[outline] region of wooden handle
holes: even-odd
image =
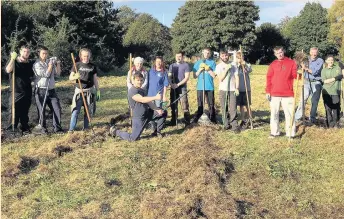
[[[77,79],[79,86],[79,87],[81,91],[82,99],[83,99],[84,107],[86,111],[87,116],[89,123],[91,123],[91,119],[89,113],[87,104],[83,91],[81,84],[80,79]],[[74,55],[72,52],[71,55],[74,67],[76,71],[76,73],[78,73],[77,70],[76,64],[75,62]]]
[[[13,67],[12,82],[12,129],[14,132],[15,118],[15,59],[14,62]]]
[[[132,76],[133,78],[132,71],[132,55],[130,52],[129,57],[129,79],[131,84],[133,83],[133,79]]]

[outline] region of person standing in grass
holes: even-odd
[[[156,104],[152,101],[161,100],[161,95],[159,92],[154,96],[149,97],[145,96],[145,91],[141,88],[144,82],[144,76],[140,73],[136,73],[133,77],[133,86],[129,90],[128,94],[128,98],[130,106],[133,110],[132,127],[132,133],[130,133],[118,130],[115,124],[111,127],[109,132],[111,136],[115,137],[117,136],[125,140],[132,141],[136,141],[140,136],[146,124],[150,121],[157,121],[157,127],[156,136],[163,137],[161,131],[163,128],[165,120],[166,120],[167,112],[156,106]]]
[[[159,108],[163,108],[165,106],[167,99],[166,95],[167,93],[167,88],[169,84],[168,78],[168,74],[165,68],[164,61],[163,63],[163,59],[161,56],[157,56],[154,61],[154,65],[153,66],[150,70],[148,74],[148,92],[147,96],[149,97],[153,97],[160,93],[161,98],[159,99],[155,99],[154,101],[155,105]],[[150,121],[150,125],[153,130],[152,136],[156,136],[157,132],[157,127],[155,121]]]
[[[133,63],[134,61],[134,65],[132,69],[131,70],[131,74],[132,76],[137,73],[141,73],[143,75],[144,79],[144,83],[142,85],[142,89],[146,91],[148,81],[147,72],[143,67],[144,59],[140,57],[135,57]],[[128,91],[133,85],[133,84],[130,78],[130,71],[128,71],[127,79],[127,83]]]
[[[274,47],[274,54],[278,60],[273,61],[269,66],[266,78],[266,96],[270,103],[271,114],[270,123],[270,127],[271,131],[270,138],[273,138],[280,135],[279,120],[279,113],[280,105],[282,105],[285,117],[285,129],[287,137],[294,137],[296,129],[293,122],[292,133],[289,133],[291,124],[290,125],[293,109],[294,94],[293,87],[293,83],[297,76],[297,66],[296,62],[289,58],[284,56],[285,51],[283,47]]]
[[[70,76],[68,80],[75,81],[75,90],[72,101],[72,113],[70,123],[69,132],[73,132],[76,126],[78,117],[82,106],[84,106],[83,99],[81,95],[81,91],[79,87],[78,80],[79,79],[81,84],[86,101],[86,104],[89,109],[92,103],[94,107],[95,98],[98,102],[100,99],[100,93],[97,75],[97,70],[96,66],[92,63],[90,63],[91,54],[90,50],[86,48],[82,48],[79,53],[80,61],[76,63],[76,70],[73,65]],[[84,129],[88,129],[89,123],[86,113],[86,109],[84,109]],[[92,93],[92,88],[95,87],[96,91],[96,99]],[[91,116],[94,112],[94,110],[91,114],[92,110],[89,110]]]
[[[239,133],[240,131],[237,120],[237,109],[236,96],[239,95],[239,77],[235,67],[232,66],[229,61],[229,55],[227,51],[224,50],[220,51],[220,56],[221,62],[216,66],[215,73],[219,80],[219,96],[221,107],[224,129],[229,129],[231,124],[232,130],[235,133]],[[228,107],[229,109],[229,115],[228,112]]]
[[[29,60],[30,53],[30,49],[27,45],[23,45],[20,49],[20,55],[18,58],[16,52],[12,52],[10,55],[10,60],[6,66],[5,71],[9,74],[10,86],[12,92],[12,83],[13,77],[15,81],[15,120],[14,127],[16,130],[20,120],[22,134],[25,135],[30,134],[30,129],[28,124],[29,120],[29,110],[31,105],[32,91],[31,81],[34,76],[33,67],[34,61]],[[6,130],[12,130],[12,118],[13,117],[9,116],[9,125]],[[9,104],[11,110],[12,108],[12,94],[9,99]],[[14,77],[13,75],[13,69],[14,71]]]
[[[311,103],[310,122],[314,124],[316,121],[317,110],[318,104],[321,94],[322,87],[321,78],[321,72],[323,67],[324,61],[324,60],[319,57],[318,56],[318,47],[314,47],[310,49],[309,64],[309,68],[305,68],[304,77],[304,103],[302,103],[302,97],[301,99],[297,110],[295,114],[295,118],[297,123],[302,117],[303,107],[307,102],[308,98],[311,97]]]
[[[40,117],[42,115],[40,119],[41,132],[45,134],[47,133],[46,122],[45,109],[47,105],[53,110],[53,124],[55,133],[62,133],[63,131],[61,124],[61,108],[59,99],[55,91],[55,75],[60,76],[61,70],[60,61],[57,61],[56,57],[47,58],[49,54],[48,48],[41,46],[38,51],[39,57],[33,66],[33,68],[35,75],[35,85],[36,89],[35,96],[36,103]],[[48,89],[45,105],[43,108],[43,104],[46,92],[46,89]]]
[[[190,122],[190,116],[188,99],[187,94],[183,95],[187,92],[187,81],[189,80],[190,72],[190,68],[188,63],[184,62],[184,52],[179,51],[175,56],[176,62],[169,66],[169,73],[168,73],[171,86],[170,99],[171,104],[176,99],[180,97],[178,96],[184,95],[180,100],[184,114],[185,123],[187,126]],[[168,124],[171,126],[176,126],[176,120],[178,117],[178,100],[176,103],[171,105],[171,116],[172,114],[171,122]]]
[[[249,73],[253,72],[252,71],[251,65],[243,60],[242,61],[242,56],[241,52],[237,52],[236,55],[236,62],[232,64],[236,69],[238,73],[239,77],[239,94],[237,97],[237,104],[240,108],[241,119],[241,123],[240,126],[243,127],[247,128],[248,124],[248,116],[249,118],[248,111],[248,104],[250,105],[252,104],[251,99],[251,93],[250,78]],[[246,77],[246,82],[248,99],[249,103],[247,101],[246,91],[245,84],[245,79]],[[245,73],[245,78],[244,76]]]
[[[203,59],[198,60],[193,67],[193,72],[194,78],[197,78],[197,96],[198,108],[196,116],[193,118],[192,123],[196,123],[203,114],[203,100],[203,88],[205,91],[205,99],[206,97],[209,109],[209,119],[214,123],[216,123],[215,101],[214,90],[214,84],[213,80],[216,76],[214,70],[215,72],[216,65],[215,61],[211,57],[211,48],[205,48],[202,52]],[[203,81],[203,77],[204,79],[206,81]]]
[[[336,64],[334,64],[334,55],[328,55],[325,60],[325,64],[323,70],[322,68],[321,77],[324,83],[323,88],[322,95],[324,103],[326,114],[326,125],[328,128],[339,127],[338,122],[340,118],[340,101],[341,85],[341,81],[343,78],[344,73],[342,73],[340,67]]]

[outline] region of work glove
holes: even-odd
[[[205,65],[204,69],[206,70],[204,71],[209,71],[210,69],[211,68],[207,65]]]
[[[166,109],[168,102],[169,101],[166,101],[162,102],[162,109]]]
[[[11,60],[15,60],[17,57],[17,53],[15,52],[13,52],[9,55],[11,56]]]
[[[80,75],[77,71],[77,73],[72,72],[72,76],[71,79],[74,80],[80,79]]]
[[[268,92],[266,95],[266,99],[270,102],[271,100],[271,96]]]
[[[236,88],[234,92],[235,96],[239,96],[239,90],[237,89]]]
[[[96,95],[96,101],[99,101],[100,99],[100,90],[97,90]]]

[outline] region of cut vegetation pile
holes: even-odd
[[[234,166],[230,160],[224,160],[220,155],[220,148],[213,144],[213,139],[214,129],[207,127],[195,127],[186,133],[184,140],[177,145],[173,146],[173,150],[168,158],[168,162],[163,165],[157,173],[152,185],[152,189],[144,195],[141,204],[141,213],[143,218],[234,218],[237,212],[236,207],[236,203],[231,196],[229,192],[225,190],[225,185],[230,178],[231,174],[234,170]]]

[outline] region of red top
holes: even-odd
[[[292,97],[294,96],[293,85],[293,80],[297,78],[297,66],[295,61],[287,57],[285,57],[281,60],[276,60],[271,63],[268,69],[266,84],[266,93],[268,93],[272,96],[287,97]]]

